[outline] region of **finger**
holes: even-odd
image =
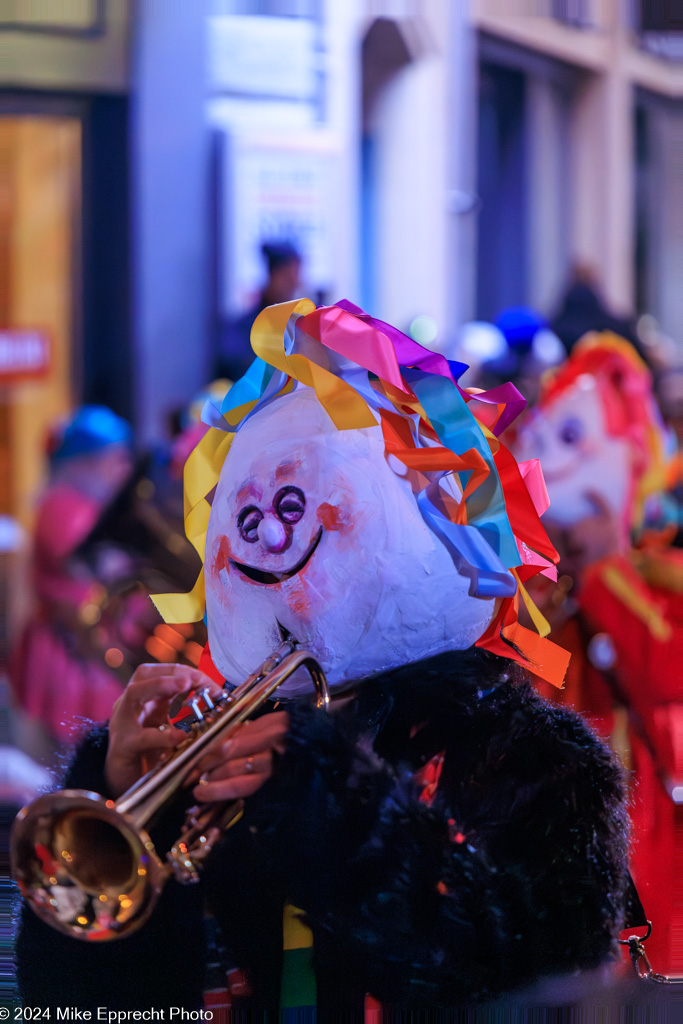
[[[270,751],[262,754],[228,760],[219,757],[205,758],[190,771],[182,785],[186,788],[196,785],[201,779],[203,784],[208,781],[216,781],[245,774],[270,774],[272,770],[272,755]]]
[[[120,753],[126,756],[135,756],[144,751],[174,748],[187,737],[182,730],[169,726],[162,728],[145,727],[138,730],[134,733],[129,734],[119,748]]]
[[[229,760],[210,768],[206,768],[200,774],[207,784],[225,779],[254,774],[268,775],[272,774],[272,755],[269,753]]]
[[[120,716],[124,716],[129,719],[137,718],[141,711],[148,705],[161,704],[166,708],[173,698],[188,690],[186,683],[179,678],[168,677],[157,677],[152,680],[131,681],[115,705],[115,712]]]
[[[267,730],[241,730],[222,745],[222,754],[223,760],[237,758],[246,757],[275,749],[280,753],[284,752],[287,730],[287,725],[277,724]]]
[[[207,782],[197,785],[193,790],[193,797],[199,802],[208,802],[232,800],[250,796],[257,792],[268,778],[262,774],[250,774],[236,777],[231,779],[214,782]]]
[[[247,730],[241,730],[228,740],[217,740],[208,750],[200,765],[202,771],[209,770],[230,760],[243,760],[252,756],[275,750],[279,753],[283,753],[285,748],[286,730],[281,727],[266,732]]]
[[[156,674],[151,678],[132,679],[117,702],[120,712],[131,718],[137,716],[141,707],[150,702],[168,702],[184,692],[189,693],[198,688],[206,688],[212,697],[220,694],[221,688],[202,673],[198,673],[194,670],[188,670],[188,674],[166,675]]]
[[[176,669],[186,668],[179,663],[154,663],[144,663],[137,666],[131,678],[131,682],[138,679],[152,678],[156,676],[171,675],[175,674]]]
[[[219,696],[225,692],[224,687],[199,670],[188,666],[176,666],[176,670],[183,670],[175,673],[188,681],[190,690],[193,692],[200,690],[207,690],[212,697]]]
[[[276,743],[279,745],[283,742],[289,727],[289,717],[286,712],[276,712],[257,719],[245,721],[242,725],[229,727],[231,731],[227,739],[224,734],[219,734],[207,747],[207,754],[217,760],[225,760],[228,755],[232,756],[233,748],[237,751],[236,757],[260,752],[271,747]],[[239,738],[239,746],[233,746]]]
[[[172,678],[183,682],[188,689],[206,688],[211,692],[221,692],[222,687],[216,682],[200,670],[191,666],[178,663],[163,663],[157,664],[151,663],[138,666],[128,684],[128,688],[136,687],[140,684],[153,683],[162,679]]]
[[[144,704],[142,711],[138,713],[137,720],[140,726],[155,727],[159,728],[163,725],[167,725],[171,724],[171,711],[172,701],[164,700],[160,702],[149,701]]]

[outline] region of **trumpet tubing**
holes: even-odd
[[[131,934],[148,919],[169,876],[173,875],[184,883],[198,881],[200,866],[229,827],[242,815],[242,801],[189,808],[180,836],[162,860],[146,830],[174,805],[181,787],[216,737],[228,738],[299,668],[307,669],[316,688],[319,707],[328,707],[329,695],[323,670],[309,652],[295,649],[294,641],[287,640],[239,688],[215,701],[205,692],[188,703],[195,717],[187,737],[167,760],[154,767],[116,801],[91,791],[67,790],[39,797],[20,812],[13,826],[11,840],[12,874],[26,900],[41,918],[65,934],[84,940],[108,940]]]

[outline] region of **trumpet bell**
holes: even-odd
[[[114,802],[90,791],[67,790],[41,797],[20,812],[13,826],[13,876],[21,892],[41,919],[65,934],[88,941],[114,939],[128,934],[144,923],[154,906],[168,874],[168,868],[162,864],[147,833],[127,820],[125,815],[115,809]]]
[[[115,802],[91,791],[67,790],[43,796],[23,809],[15,820],[11,836],[12,874],[26,900],[42,919],[67,935],[89,941],[111,940],[132,933],[149,918],[167,878],[172,874],[182,883],[198,882],[201,866],[228,829],[241,818],[243,801],[206,803],[201,807],[187,808],[180,836],[161,862],[145,828],[177,802],[184,782],[201,762],[208,746],[219,736],[231,736],[271,696],[284,680],[302,666],[308,670],[318,695],[318,707],[328,708],[329,695],[324,673],[309,651],[295,650],[295,640],[285,639],[280,647],[231,694],[224,693],[213,702],[207,689],[189,701],[195,717],[186,737],[169,758],[163,759]]]

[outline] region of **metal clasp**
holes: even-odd
[[[640,979],[662,984],[679,983],[682,979],[672,979],[654,971],[645,952],[644,944],[652,933],[652,923],[648,920],[646,936],[631,935],[626,939],[619,939],[619,943],[628,947],[636,975]]]

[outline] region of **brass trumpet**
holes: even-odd
[[[319,708],[329,706],[329,694],[323,670],[310,652],[296,649],[295,641],[288,639],[234,691],[212,700],[207,691],[194,695],[188,703],[194,718],[187,737],[167,759],[152,769],[116,801],[86,790],[66,790],[39,797],[20,812],[14,822],[11,838],[12,874],[22,894],[39,917],[62,932],[83,940],[110,940],[131,934],[148,919],[168,878],[173,875],[183,883],[198,882],[200,867],[216,843],[242,814],[243,800],[189,808],[180,836],[162,861],[146,829],[166,811],[216,736],[230,737],[297,668],[306,668],[316,688]]]

